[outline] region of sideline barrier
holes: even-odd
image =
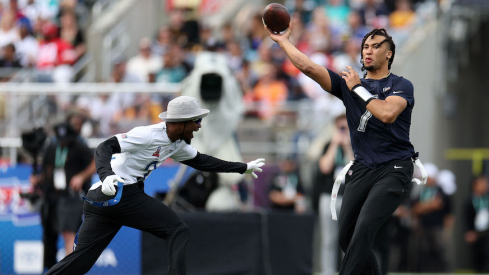
[[[298,215],[286,213],[258,213],[179,213],[179,215],[190,228],[192,236],[188,244],[187,255],[187,273],[194,275],[223,274],[258,275],[279,274],[312,275],[312,246],[314,215]],[[148,233],[142,233],[142,268],[143,274],[167,274],[166,242]]]

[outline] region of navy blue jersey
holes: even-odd
[[[414,104],[413,86],[410,81],[402,77],[392,74],[385,78],[379,80],[369,79],[361,79],[362,86],[378,99],[384,100],[390,96],[400,96],[407,100],[407,106],[392,124],[385,124],[381,121],[373,116],[366,108],[364,102],[352,93],[347,86],[345,80],[340,76],[328,69],[330,75],[332,88],[330,93],[342,100],[346,108],[346,114],[349,127],[352,146],[356,160],[368,167],[374,169],[382,166],[386,163],[393,160],[403,160],[412,157],[415,153],[414,148],[410,141],[409,137],[412,111]]]

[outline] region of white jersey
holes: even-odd
[[[172,142],[167,135],[166,130],[166,125],[163,121],[162,123],[147,126],[137,127],[124,134],[119,134],[115,135],[121,147],[121,154],[112,154],[111,167],[115,174],[121,177],[125,180],[125,185],[135,183],[139,180],[143,180],[147,178],[151,172],[163,163],[167,158],[171,158],[175,161],[182,161],[192,159],[197,155],[197,150],[182,140]]]

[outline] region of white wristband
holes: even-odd
[[[369,91],[359,84],[354,87],[353,87],[352,91],[358,96],[367,104],[371,101],[370,100],[374,99],[374,97]]]

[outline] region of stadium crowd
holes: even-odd
[[[115,61],[110,79],[103,80],[109,82],[142,82],[179,83],[192,71],[196,54],[201,51],[216,51],[226,55],[230,67],[241,85],[248,115],[267,120],[272,118],[281,106],[288,102],[310,99],[315,109],[330,120],[341,111],[341,103],[325,93],[313,82],[297,70],[286,58],[282,50],[268,38],[261,21],[261,12],[256,12],[246,24],[237,20],[225,24],[218,30],[203,24],[195,10],[180,8],[168,10],[168,23],[160,28],[155,36],[143,38],[138,44],[138,55],[130,57],[122,56]],[[0,31],[0,64],[3,81],[8,81],[12,74],[11,68],[34,68],[33,81],[44,82],[69,82],[76,81],[72,66],[86,51],[84,34],[89,16],[87,9],[94,1],[61,0],[57,1],[11,0],[3,1],[0,7],[1,18]],[[339,73],[348,63],[360,72],[360,43],[364,35],[372,28],[387,28],[393,33],[396,40],[402,40],[416,20],[414,5],[420,1],[404,0],[387,1],[367,0],[318,0],[314,1],[285,1],[292,15],[291,23],[294,30],[292,40],[297,47],[320,64]],[[109,96],[58,98],[54,102],[62,112],[73,107],[85,111],[93,130],[88,132],[89,136],[104,137],[126,130],[135,124],[126,121],[142,121],[156,122],[158,113],[170,98],[162,96],[151,96],[127,94],[123,95],[113,94]]]

